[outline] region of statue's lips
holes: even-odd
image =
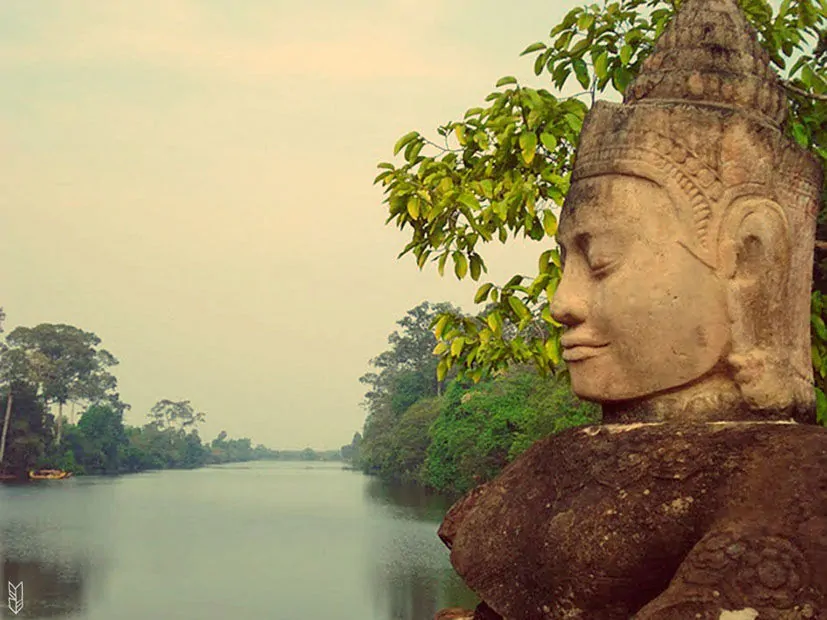
[[[568,362],[574,362],[586,360],[599,354],[601,350],[607,347],[609,343],[600,343],[589,341],[579,341],[571,340],[567,341],[565,337],[560,341],[563,349],[562,358]]]

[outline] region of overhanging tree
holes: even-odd
[[[87,400],[94,403],[111,397],[117,384],[116,378],[107,370],[118,363],[114,355],[99,347],[101,339],[93,333],[84,331],[71,325],[43,323],[33,328],[19,327],[9,333],[6,340],[8,347],[2,354],[10,377],[33,383],[46,404],[58,403],[56,443],[60,443],[63,405],[73,399]]]
[[[400,165],[383,161],[376,179],[385,189],[388,219],[411,236],[401,255],[412,254],[420,268],[432,262],[441,274],[449,267],[458,278],[479,281],[488,270],[483,253],[487,243],[507,243],[519,237],[551,243],[557,228],[559,209],[569,188],[569,176],[584,117],[599,93],[622,95],[680,5],[680,0],[606,0],[571,10],[550,32],[549,40],[530,44],[522,54],[534,57],[534,73],[547,79],[558,93],[574,81],[583,91],[566,99],[546,89],[524,86],[511,76],[501,78],[483,104],[469,109],[462,119],[437,128],[438,143],[413,130],[398,139],[393,153],[405,159]],[[486,371],[502,369],[513,363],[534,363],[543,373],[558,369],[560,325],[552,318],[549,305],[562,276],[559,252],[554,246],[539,253],[537,274],[517,274],[504,283],[484,282],[478,289],[474,302],[489,304],[477,318],[446,311],[434,324],[441,380],[452,368],[478,381]],[[738,0],[786,85],[790,100],[789,135],[827,164],[827,0],[784,0],[777,11],[765,0]],[[812,299],[813,352],[819,418],[827,421],[827,332],[824,295],[827,290],[827,242],[819,241]],[[827,212],[820,213],[819,238],[827,238]]]

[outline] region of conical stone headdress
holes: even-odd
[[[588,114],[580,140],[571,181],[609,174],[629,175],[648,179],[667,191],[686,235],[681,243],[712,269],[720,268],[720,238],[733,206],[750,198],[774,202],[785,223],[790,247],[786,275],[780,283],[779,298],[785,300],[784,315],[773,318],[785,327],[779,341],[792,350],[790,360],[799,376],[811,377],[809,326],[809,306],[816,216],[819,208],[822,179],[817,159],[784,136],[788,107],[785,91],[736,0],[685,0],[678,13],[658,41],[636,80],[628,87],[623,104],[598,102]]]

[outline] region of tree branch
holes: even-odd
[[[452,152],[459,153],[465,149],[453,149],[446,147],[444,147],[422,136],[423,141],[427,144],[436,148],[444,153]],[[447,144],[447,136],[446,138],[446,146]]]
[[[821,101],[827,102],[827,95],[808,92],[793,85],[789,81],[782,80],[783,86],[789,91],[800,96],[816,100]]]

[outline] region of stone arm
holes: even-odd
[[[715,527],[689,553],[666,591],[648,604],[634,616],[634,620],[798,620],[822,618],[827,611],[827,567],[817,559],[824,540],[805,535],[827,531],[827,520],[822,519],[818,522],[809,522],[790,538],[790,531],[782,534],[757,524],[730,523]]]

